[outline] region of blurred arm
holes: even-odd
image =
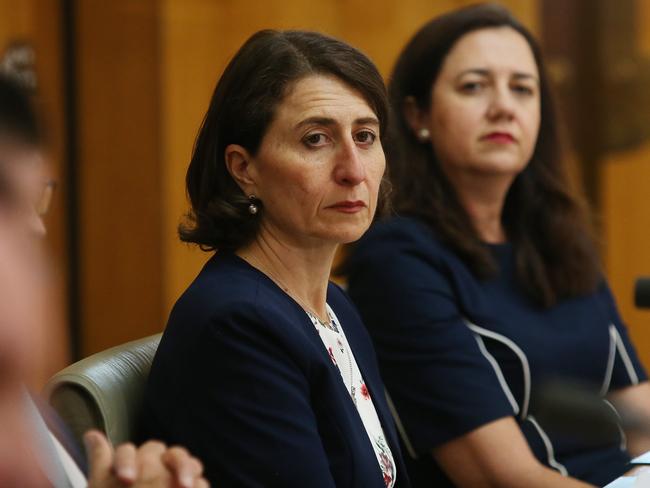
[[[458,488],[480,488],[484,487],[505,488],[518,488],[524,486],[530,488],[555,487],[562,488],[584,488],[593,486],[573,478],[566,477],[555,471],[542,465],[534,456],[520,430],[513,418],[509,417],[493,421],[436,448],[432,452],[434,458]]]
[[[612,392],[607,396],[614,404],[641,416],[645,421],[647,431],[643,433],[633,430],[626,429],[627,447],[631,456],[635,457],[650,450],[650,384],[646,381],[638,384],[632,385]]]

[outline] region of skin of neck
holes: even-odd
[[[502,221],[503,210],[507,193],[514,179],[512,175],[486,175],[460,174],[458,175],[447,175],[453,186],[460,203],[467,213],[475,229],[482,241],[492,244],[498,244],[507,241],[507,236]]]
[[[237,255],[245,260],[272,279],[299,304],[318,316],[322,320],[327,322],[326,297],[330,273],[339,243],[320,240],[316,242],[300,243],[282,237],[281,233],[262,222],[257,236],[252,242],[236,251]]]

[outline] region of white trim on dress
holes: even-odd
[[[618,351],[620,355],[632,384],[637,385],[639,382],[638,376],[634,368],[628,353],[618,331],[614,325],[610,323],[610,331],[613,330],[616,340],[616,346]]]
[[[495,358],[488,352],[482,339],[479,335],[475,335],[475,339],[483,356],[485,357],[492,366],[503,391],[511,405],[516,415],[518,415],[520,411],[519,405],[510,389],[499,365]]]
[[[500,342],[513,351],[520,361],[522,365],[522,369],[524,377],[524,395],[521,410],[517,409],[521,419],[525,419],[528,413],[531,389],[531,377],[529,363],[525,354],[519,346],[513,341],[507,337],[492,331],[483,328],[466,320],[466,324],[471,330],[477,334],[485,336]],[[503,376],[499,367],[499,373],[496,375],[503,377]],[[508,387],[509,394],[512,395]]]
[[[609,329],[610,343],[608,359],[603,384],[600,393],[601,396],[603,396],[608,392],[611,382],[615,360],[616,350],[616,345],[617,341],[615,328],[610,324]]]
[[[621,421],[620,423],[621,418],[619,413],[616,409],[614,405],[605,398],[601,399],[606,405],[612,409],[616,416],[620,420],[617,423],[617,427],[619,432],[621,441],[619,446],[621,451],[625,451],[627,448],[627,438],[624,431],[621,426]]]
[[[482,353],[492,365],[495,371],[503,389],[511,403],[516,402],[508,385],[496,360],[486,349],[481,336],[488,337],[501,343],[513,351],[521,362],[524,379],[524,398],[522,404],[521,413],[517,408],[520,418],[524,421],[529,421],[535,428],[545,447],[547,454],[548,464],[554,469],[564,476],[568,476],[568,472],[565,466],[556,460],[553,446],[551,440],[533,416],[528,413],[532,383],[529,363],[526,355],[520,347],[513,341],[509,338],[501,334],[483,328],[466,320],[466,324],[474,333]]]
[[[536,420],[532,415],[528,415],[526,420],[530,421],[531,423],[536,429],[545,446],[547,451],[547,455],[549,466],[550,466],[558,471],[564,476],[568,476],[568,472],[565,466],[557,461],[555,458],[554,450],[551,442],[549,438],[545,432],[541,427]]]

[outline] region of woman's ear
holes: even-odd
[[[418,105],[414,97],[409,96],[404,99],[404,102],[402,108],[404,117],[411,130],[418,140],[425,142],[430,139],[430,133],[428,124],[429,120],[428,113],[422,110]]]
[[[231,176],[246,195],[255,194],[256,183],[251,170],[251,157],[247,150],[242,146],[235,144],[230,144],[225,149],[224,156],[226,167]]]

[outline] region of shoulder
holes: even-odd
[[[360,243],[391,240],[392,241],[428,243],[432,241],[436,242],[437,240],[433,231],[425,222],[413,217],[405,217],[396,216],[381,220],[374,223],[365,235],[361,238]]]
[[[175,304],[170,315],[166,330],[166,335],[190,336],[201,336],[231,332],[236,329],[256,329],[263,334],[281,333],[289,327],[302,327],[306,319],[300,308],[267,277],[244,261],[231,254],[216,255],[208,261],[196,278]]]
[[[410,217],[393,217],[375,223],[353,248],[350,264],[370,260],[385,259],[404,253],[409,253],[438,260],[454,259],[454,253],[441,242],[432,228],[424,222],[416,218]]]
[[[227,306],[234,300],[247,300],[254,301],[261,275],[244,261],[235,255],[228,253],[217,253],[208,260],[197,276],[181,296],[178,301],[177,306],[189,302],[195,308]]]
[[[170,315],[153,364],[150,383],[154,389],[163,390],[173,382],[179,385],[191,374],[198,374],[202,379],[206,372],[219,367],[231,372],[238,368],[259,375],[261,370],[272,371],[291,370],[293,375],[302,370],[300,378],[307,377],[324,359],[314,353],[320,340],[309,318],[300,307],[264,275],[246,264],[229,258],[209,262],[175,305]]]
[[[214,314],[216,312],[222,314],[232,309],[237,310],[246,309],[253,313],[258,308],[273,303],[286,305],[286,300],[271,300],[269,295],[283,295],[279,289],[263,274],[234,254],[215,254],[204,266],[198,275],[181,296],[174,307],[174,311],[193,314],[202,313]]]
[[[381,277],[402,280],[421,279],[423,274],[440,274],[447,279],[451,276],[460,275],[471,275],[461,258],[441,241],[430,226],[418,219],[410,217],[395,217],[375,223],[359,242],[353,246],[345,266],[345,271],[352,282],[361,275],[368,275],[369,279]]]

